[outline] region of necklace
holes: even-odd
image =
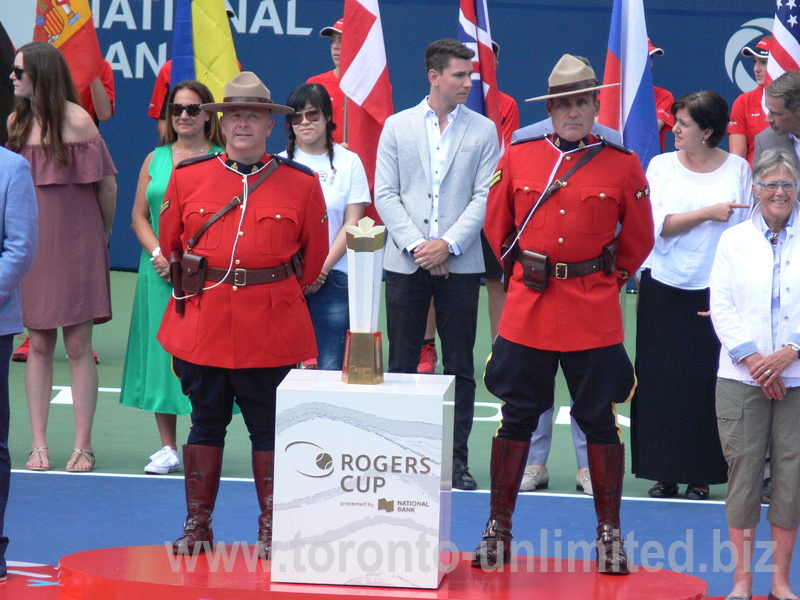
[[[202,147],[197,150],[182,150],[178,148],[177,144],[174,144],[173,147],[177,155],[185,154],[190,155],[199,154],[203,154],[207,152],[208,148]]]

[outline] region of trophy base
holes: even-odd
[[[382,337],[381,332],[356,333],[347,330],[342,373],[342,382],[352,384],[363,384],[372,385],[384,382],[382,347]]]

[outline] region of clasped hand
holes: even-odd
[[[423,242],[415,248],[413,256],[416,264],[430,272],[433,276],[444,276],[446,279],[449,275],[449,268],[446,261],[449,255],[448,245],[446,241],[441,239],[437,240],[431,240]]]

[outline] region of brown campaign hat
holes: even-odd
[[[592,68],[571,54],[564,54],[555,65],[548,80],[548,94],[528,99],[525,101],[532,101],[553,98],[582,93],[619,85],[619,83],[600,85]]]
[[[208,111],[221,111],[225,108],[261,108],[268,109],[274,114],[290,114],[295,112],[291,107],[272,103],[270,91],[265,85],[253,72],[243,71],[235,76],[225,87],[223,102],[202,104],[201,109]]]

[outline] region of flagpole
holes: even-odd
[[[343,97],[343,132],[342,139],[344,144],[348,144],[348,129],[347,125],[348,121],[348,98],[345,94]]]

